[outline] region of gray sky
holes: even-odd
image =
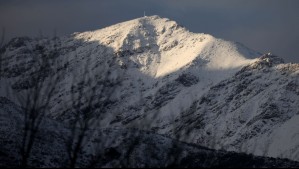
[[[44,35],[51,36],[56,28],[57,35],[66,35],[75,32],[80,32],[98,29],[124,21],[134,19],[143,16],[143,10],[148,15],[158,15],[172,19],[183,25],[192,32],[207,33],[219,38],[240,42],[248,47],[261,52],[270,52],[286,59],[286,61],[299,62],[299,0],[192,0],[100,0],[96,1],[90,0],[38,0],[34,1],[30,0],[0,0],[0,27],[5,27],[7,39],[18,36],[37,36],[41,29]]]

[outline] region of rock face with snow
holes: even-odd
[[[93,118],[98,121],[99,128],[137,128],[143,130],[148,130],[183,141],[209,147],[274,157],[284,157],[299,161],[298,153],[299,131],[298,125],[299,79],[299,64],[284,64],[283,60],[278,57],[270,55],[264,55],[248,48],[241,44],[218,39],[210,35],[190,32],[175,22],[168,19],[155,16],[149,16],[117,24],[103,29],[81,33],[75,33],[71,36],[49,39],[41,39],[19,38],[14,39],[1,51],[3,60],[1,86],[1,95],[8,98],[18,104],[17,97],[31,88],[35,81],[32,77],[40,64],[36,58],[44,58],[51,59],[52,64],[44,68],[43,78],[38,78],[47,84],[53,76],[61,75],[54,94],[50,101],[48,117],[63,123],[70,122],[74,117],[72,110],[71,98],[80,98],[82,93],[92,95],[95,99],[91,102]],[[7,91],[18,94],[8,95]],[[88,103],[83,100],[83,105]]]
[[[299,139],[297,135],[298,131],[297,127],[298,123],[299,105],[298,85],[299,75],[299,64],[284,64],[281,58],[264,55],[255,62],[244,67],[233,76],[211,87],[209,91],[202,96],[201,99],[194,101],[191,107],[182,113],[181,117],[173,125],[177,127],[172,131],[175,133],[179,132],[188,133],[189,137],[187,140],[203,145],[221,147],[236,151],[247,151],[258,155],[282,157],[298,160],[298,154],[297,143]],[[210,140],[218,140],[211,144]]]
[[[199,146],[185,143],[164,136],[158,135],[152,132],[136,130],[136,129],[111,129],[102,129],[87,131],[87,135],[92,135],[86,140],[78,157],[77,167],[114,167],[209,167],[299,167],[299,163],[285,159],[280,159],[260,157],[238,153],[214,150]],[[68,166],[68,157],[65,140],[71,133],[70,129],[50,119],[45,118],[41,126],[33,145],[31,156],[28,160],[28,166],[35,167],[63,167]],[[4,97],[0,97],[0,122],[0,167],[19,167],[21,162],[19,148],[22,144],[22,137],[23,113],[19,107]]]

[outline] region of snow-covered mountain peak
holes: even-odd
[[[50,101],[49,117],[65,122],[71,121],[73,117],[71,99],[73,95],[80,95],[82,91],[88,98],[91,90],[95,97],[94,110],[92,114],[96,118],[101,114],[101,119],[97,120],[101,128],[135,128],[152,131],[175,138],[180,134],[183,141],[189,142],[211,147],[221,147],[231,150],[255,153],[259,155],[267,155],[261,151],[269,152],[268,155],[276,157],[283,155],[288,158],[298,160],[299,148],[298,150],[299,131],[294,129],[298,121],[299,90],[298,86],[299,64],[285,64],[281,58],[269,54],[263,55],[240,44],[216,38],[210,35],[201,33],[192,33],[172,20],[155,16],[148,16],[124,22],[98,30],[74,34],[70,36],[53,39],[42,39],[16,38],[6,45],[1,52],[3,58],[0,94],[17,104],[19,100],[13,95],[7,97],[7,93],[25,93],[31,89],[36,82],[34,74],[39,71],[38,57],[45,56],[59,64],[42,69],[43,82],[48,83],[55,74],[62,75],[57,84],[57,89]],[[288,145],[280,149],[278,145]],[[6,92],[10,87],[13,92]],[[254,151],[257,144],[259,151]],[[284,132],[289,130],[294,132]]]
[[[211,70],[234,69],[253,62],[252,58],[259,56],[261,54],[236,43],[235,43],[218,39],[210,35],[201,33],[192,33],[174,21],[154,15],[155,16],[147,16],[124,22],[99,30],[81,33],[75,35],[75,39],[78,39],[89,42],[97,42],[102,45],[112,49],[117,56],[125,58],[122,62],[132,62],[139,67],[141,72],[155,78],[162,77],[171,73],[187,68],[194,62],[202,62],[201,66]]]

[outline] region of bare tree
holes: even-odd
[[[73,72],[73,80],[70,92],[71,92],[71,103],[66,105],[72,108],[66,107],[75,118],[70,122],[70,134],[65,140],[66,150],[68,155],[68,159],[67,166],[70,168],[74,168],[78,165],[78,161],[80,157],[84,154],[84,149],[88,142],[90,143],[92,138],[98,130],[100,126],[100,121],[101,115],[103,115],[105,111],[105,107],[112,95],[114,90],[120,82],[120,78],[116,79],[114,82],[109,79],[110,70],[108,69],[113,65],[114,61],[112,61],[108,67],[104,68],[100,74],[100,79],[98,79],[94,76],[95,72],[90,71],[89,68],[91,56],[91,53],[88,53],[86,62],[83,69],[83,74],[79,76]],[[90,161],[86,165],[89,167],[93,167],[96,165],[102,154],[103,143],[101,143],[102,139],[97,138],[98,142],[93,145],[96,149],[95,154],[90,155],[92,157],[86,160]],[[96,114],[96,109],[98,111]]]
[[[93,123],[91,118],[92,106],[93,101],[95,96],[95,88],[88,88],[86,89],[91,91],[85,91],[85,86],[88,86],[91,82],[91,80],[88,74],[88,68],[86,63],[85,67],[85,71],[83,77],[83,79],[76,88],[74,84],[77,82],[73,82],[73,84],[71,88],[71,94],[72,98],[71,102],[71,111],[75,118],[74,119],[71,123],[71,132],[70,136],[66,139],[66,146],[69,159],[68,166],[71,168],[75,168],[78,159],[80,154],[82,151],[87,139],[86,135],[89,128]],[[78,93],[77,95],[74,93]]]
[[[24,168],[28,166],[28,162],[31,155],[33,146],[36,140],[36,136],[39,131],[43,120],[49,110],[50,101],[54,94],[59,78],[60,78],[59,73],[54,73],[59,66],[54,61],[52,54],[45,52],[45,47],[37,45],[36,47],[37,53],[32,53],[32,57],[36,64],[31,69],[30,84],[28,88],[24,91],[13,91],[15,96],[18,100],[20,105],[23,109],[24,114],[23,115],[24,119],[22,125],[23,133],[22,140],[20,148],[21,160],[20,166]]]
[[[0,42],[0,79],[1,81],[2,73],[2,49],[4,45],[5,37],[5,29],[3,26],[2,31]]]

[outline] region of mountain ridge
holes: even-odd
[[[58,65],[51,67],[45,76],[44,82],[50,81],[50,77],[62,74],[61,78],[57,84],[58,88],[50,102],[50,111],[48,116],[66,124],[74,118],[71,102],[72,96],[80,98],[80,93],[95,95],[96,99],[94,105],[94,118],[99,121],[101,127],[105,128],[109,127],[146,129],[157,133],[188,142],[215,148],[222,148],[239,152],[251,152],[255,154],[276,157],[283,156],[293,160],[298,160],[297,135],[297,130],[293,130],[299,109],[297,105],[298,64],[285,64],[281,58],[268,54],[263,55],[240,44],[218,39],[206,34],[198,34],[190,32],[170,19],[154,16],[135,19],[98,30],[74,34],[69,36],[51,39],[46,38],[37,40],[23,38],[12,40],[3,51],[4,68],[3,80],[1,84],[1,95],[7,96],[7,87],[18,94],[26,93],[34,82],[30,77],[36,71],[33,67],[38,66],[35,59],[44,55],[51,56]],[[283,127],[293,131],[285,138],[293,138],[285,141],[289,145],[280,148],[276,145],[285,144],[281,140]],[[10,96],[13,102],[19,101],[14,96]],[[11,83],[11,86],[4,86],[4,82]],[[274,138],[269,139],[264,135],[269,135]],[[90,81],[86,82],[86,73]],[[293,112],[288,113],[287,107]],[[220,130],[214,128],[221,126]],[[259,145],[256,149],[255,142]],[[276,96],[278,92],[283,93]],[[209,141],[214,138],[214,142]]]

